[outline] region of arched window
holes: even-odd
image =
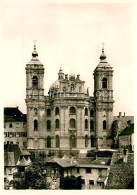
[[[107,80],[108,79],[104,78],[102,80],[102,88],[107,88]]]
[[[47,148],[51,148],[51,137],[49,135],[47,138]]]
[[[47,130],[50,130],[51,128],[51,121],[49,119],[47,122]]]
[[[85,129],[88,129],[88,121],[89,120],[85,119]]]
[[[70,114],[75,114],[76,112],[76,111],[75,107],[70,107]]]
[[[59,135],[56,135],[56,148],[59,148],[60,146],[60,139]]]
[[[51,110],[49,109],[47,109],[47,116],[51,116]]]
[[[38,121],[36,120],[34,120],[34,131],[38,131]]]
[[[75,119],[70,119],[70,128],[76,128],[76,123]]]
[[[88,116],[88,108],[85,108],[85,115]]]
[[[74,84],[71,84],[71,92],[75,91],[74,90]]]
[[[76,136],[75,135],[71,135],[70,138],[70,148],[76,148],[77,143],[76,142]]]
[[[55,127],[58,128],[59,128],[59,119],[56,119],[55,122]]]
[[[94,131],[94,121],[92,119],[90,122],[90,131]]]
[[[59,107],[56,107],[55,110],[55,115],[59,115]]]
[[[94,110],[92,108],[90,111],[90,117],[94,117]]]
[[[106,130],[106,124],[107,126],[106,121],[107,120],[104,120],[103,123],[103,130]]]
[[[38,77],[37,76],[33,76],[32,81],[32,86],[34,87],[38,87]]]
[[[91,147],[95,147],[95,138],[92,134],[91,139]]]
[[[86,134],[85,139],[85,147],[88,147],[88,136]]]

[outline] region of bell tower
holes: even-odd
[[[96,144],[98,148],[110,148],[112,143],[111,144],[112,140],[111,138],[112,134],[113,111],[113,102],[114,104],[113,95],[113,83],[112,85],[113,77],[113,69],[108,63],[106,60],[106,56],[104,52],[104,48],[102,48],[102,53],[100,57],[100,62],[94,71],[94,94],[96,110],[95,122],[96,134]]]
[[[45,120],[45,108],[44,89],[44,82],[43,84],[44,76],[44,67],[42,63],[38,60],[38,54],[36,50],[36,46],[34,43],[34,50],[32,53],[32,58],[30,62],[26,65],[26,96],[27,116],[27,147],[28,149],[35,148],[44,148],[45,146],[45,139],[44,135],[45,131],[44,132],[45,128],[43,125],[46,123],[42,122]]]

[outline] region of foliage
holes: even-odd
[[[89,152],[88,150],[87,157],[95,157],[96,156],[96,152],[92,150],[90,150]]]
[[[65,177],[61,177],[60,182],[60,188],[63,189],[72,190],[70,189],[76,190],[77,189],[81,189],[81,177],[76,178],[75,176],[67,176]]]
[[[49,150],[48,157],[54,156],[54,151]]]
[[[24,177],[22,178],[18,181],[13,181],[13,187],[16,189],[47,189],[48,186],[47,185],[46,179],[44,173],[44,161],[40,161],[39,158],[37,159],[26,169],[24,173]]]

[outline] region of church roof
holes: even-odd
[[[36,50],[36,45],[34,45],[34,51],[32,53],[32,58],[29,62],[28,64],[30,65],[35,64],[41,65],[43,64],[39,61],[38,56],[38,52]]]

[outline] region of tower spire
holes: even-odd
[[[104,52],[104,43],[102,43],[102,53],[100,57],[100,59],[101,61],[106,59],[106,56]]]
[[[33,40],[34,44],[34,50],[32,54],[32,57],[37,57],[38,55],[37,51],[36,50],[36,40]]]

